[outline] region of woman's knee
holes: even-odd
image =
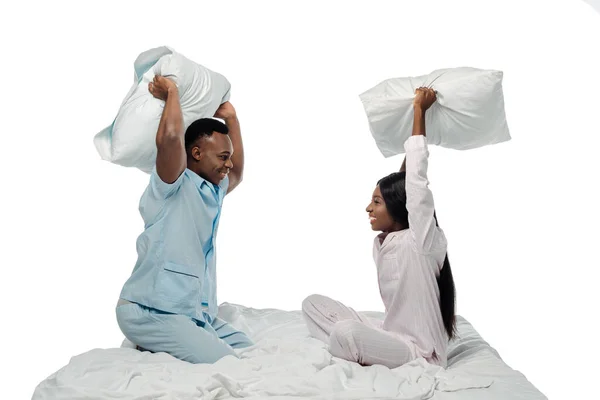
[[[322,312],[334,306],[337,302],[329,297],[319,294],[312,294],[304,299],[302,303],[302,309],[305,313],[308,312]]]
[[[317,308],[317,304],[322,304],[326,297],[318,294],[312,294],[304,299],[302,303],[302,311],[304,315],[312,315],[316,312],[318,312]]]
[[[359,363],[361,362],[360,346],[357,340],[357,335],[362,325],[359,321],[349,320],[344,320],[336,323],[329,337],[329,345],[330,353],[336,357]]]

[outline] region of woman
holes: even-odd
[[[436,100],[436,92],[428,88],[418,88],[414,101],[414,122],[412,135],[405,143],[406,155],[401,170],[381,179],[374,190],[371,202],[367,208],[372,229],[381,232],[374,240],[374,259],[377,267],[379,287],[386,312],[383,323],[375,322],[338,302],[321,295],[312,295],[303,301],[302,310],[311,335],[329,344],[330,351],[334,356],[365,365],[379,364],[394,368],[421,357],[431,363],[447,367],[447,342],[455,334],[455,295],[454,284],[447,254],[447,243],[444,233],[437,225],[432,194],[428,186],[427,172],[428,162],[428,152],[425,127],[425,113]]]

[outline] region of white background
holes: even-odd
[[[364,211],[377,179],[399,168],[402,158],[383,159],[370,135],[358,94],[389,77],[426,74],[437,68],[468,66],[503,70],[507,117],[513,141],[466,152],[431,148],[430,174],[439,220],[449,239],[449,253],[457,288],[458,313],[466,317],[512,368],[519,370],[550,399],[592,398],[598,370],[598,266],[598,172],[600,64],[598,53],[600,15],[584,2],[571,0],[437,1],[392,2],[280,2],[124,2],[118,6],[100,2],[15,2],[2,12],[2,98],[2,268],[2,353],[4,398],[30,398],[36,385],[68,362],[70,357],[94,348],[119,346],[122,338],[113,313],[118,295],[136,260],[135,241],[143,226],[136,207],[148,176],[101,161],[92,144],[93,135],[111,123],[133,80],[133,61],[141,51],[167,44],[195,61],[224,74],[232,83],[232,102],[239,112],[246,152],[245,181],[226,200],[218,241],[219,300],[260,308],[298,309],[303,298],[312,293],[324,293],[360,310],[382,310],[371,253],[372,234]]]

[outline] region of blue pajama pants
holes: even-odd
[[[213,363],[225,356],[230,355],[236,356],[234,349],[247,347],[253,345],[252,341],[242,332],[236,330],[229,324],[218,318],[212,320],[209,316],[205,315],[208,322],[204,323],[183,315],[167,313],[134,303],[119,305],[116,310],[117,320],[120,328],[126,338],[139,347],[152,352],[165,352],[179,359],[192,363]]]

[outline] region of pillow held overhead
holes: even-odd
[[[506,119],[502,86],[503,72],[494,70],[485,70],[468,67],[435,70],[431,74],[414,77],[394,78],[388,79],[359,95],[367,117],[371,133],[381,153],[387,158],[404,152],[404,142],[412,135],[413,116],[413,102],[416,88],[423,86],[431,87],[437,91],[437,100],[426,113],[426,124],[428,143],[451,149],[462,150],[472,149],[507,141],[511,139]]]
[[[175,81],[178,86],[185,130],[193,122],[199,118],[212,117],[220,105],[230,99],[230,83],[224,76],[190,60],[166,46],[151,49],[140,54],[134,62],[134,83],[125,97],[112,124],[94,136],[94,145],[102,159],[126,167],[135,167],[147,173],[151,172],[155,164],[157,152],[155,139],[164,104],[162,100],[154,98],[148,90],[148,85],[156,75],[167,76]]]

